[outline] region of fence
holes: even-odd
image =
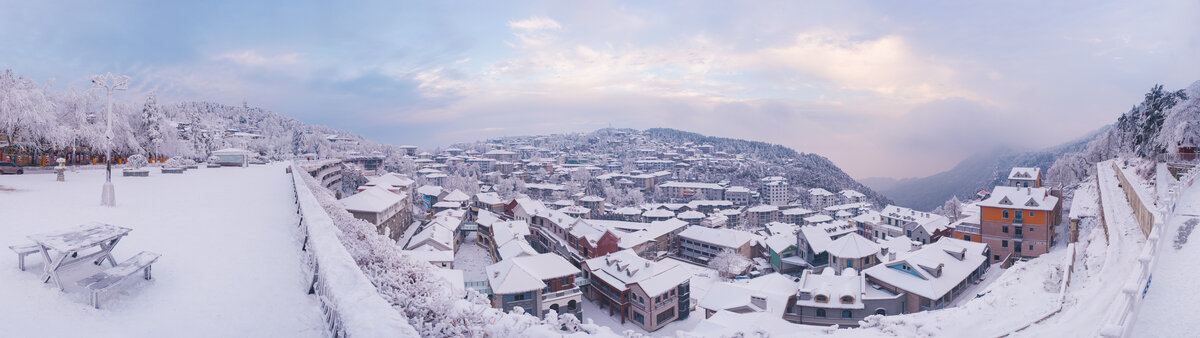
[[[1121,184],[1122,189],[1135,215],[1144,236],[1149,236],[1156,223],[1156,219],[1162,217],[1153,202],[1157,196],[1145,190],[1144,186],[1138,183],[1136,174],[1131,167],[1119,165],[1117,159],[1110,162],[1117,177]]]
[[[416,332],[401,313],[391,307],[389,303],[381,297],[375,287],[358,266],[356,262],[337,237],[337,231],[332,219],[322,207],[301,175],[308,175],[306,171],[293,164],[291,168],[292,187],[299,217],[298,226],[302,235],[302,248],[305,261],[312,279],[308,292],[319,299],[326,325],[333,337],[360,337],[417,336]]]
[[[1139,264],[1138,274],[1130,276],[1122,288],[1122,296],[1115,300],[1112,311],[1102,323],[1109,323],[1102,327],[1099,332],[1100,336],[1113,338],[1130,336],[1145,295],[1149,291],[1153,270],[1164,245],[1164,233],[1174,214],[1175,208],[1182,194],[1193,187],[1200,171],[1194,168],[1176,180],[1169,180],[1165,182],[1157,182],[1158,185],[1168,184],[1170,188],[1162,187],[1158,189],[1166,189],[1164,200],[1160,200],[1159,206],[1163,206],[1158,212],[1162,217],[1155,221],[1147,241],[1137,259]],[[1118,171],[1119,177],[1122,171]]]

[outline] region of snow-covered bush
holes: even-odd
[[[129,157],[126,162],[126,168],[129,169],[135,170],[139,169],[148,165],[148,161],[146,157],[140,154],[136,154]]]
[[[219,157],[218,157],[214,155],[207,158],[207,162],[210,163],[215,163],[219,161]]]
[[[163,164],[163,167],[168,168],[180,168],[184,166],[183,159],[180,157],[176,156],[169,159]]]
[[[709,263],[709,267],[719,272],[722,277],[731,277],[739,275],[746,271],[750,265],[750,260],[742,256],[736,252],[730,249],[724,249],[713,258]]]
[[[196,165],[197,163],[195,160],[189,157],[185,158],[182,158],[182,163],[187,166]]]

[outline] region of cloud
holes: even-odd
[[[213,59],[219,61],[227,61],[244,66],[257,67],[287,65],[294,65],[300,63],[301,59],[299,53],[290,53],[274,55],[264,55],[254,50],[246,50],[242,51],[232,51],[223,53],[216,55]]]
[[[519,39],[520,44],[510,44],[510,46],[517,47],[533,47],[545,45],[553,41],[556,37],[552,32],[561,30],[562,26],[556,21],[550,18],[542,16],[534,16],[527,19],[516,21],[509,21],[508,26],[513,30],[513,34]]]

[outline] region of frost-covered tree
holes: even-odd
[[[26,149],[33,149],[38,147],[40,141],[52,137],[53,123],[51,112],[53,105],[47,98],[43,89],[31,79],[15,76],[12,70],[7,70],[0,74],[0,133],[9,143],[11,147]]]
[[[164,155],[164,117],[157,104],[156,94],[153,90],[147,98],[142,111],[139,131],[141,135],[139,142],[143,148],[149,153],[150,157],[160,156]]]
[[[947,217],[951,222],[955,222],[961,217],[962,211],[962,203],[957,196],[952,196],[952,198],[945,203],[940,209],[942,211],[940,214]]]
[[[711,268],[717,271],[722,277],[729,278],[742,274],[749,268],[751,261],[734,251],[730,249],[725,249],[712,258],[708,265]]]

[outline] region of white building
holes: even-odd
[[[839,204],[839,200],[838,196],[822,188],[809,189],[810,200],[809,202],[812,207],[818,209],[822,209],[829,206]]]
[[[776,176],[767,177],[760,180],[761,184],[760,193],[763,203],[776,206],[786,205],[790,199],[790,186],[785,178]]]

